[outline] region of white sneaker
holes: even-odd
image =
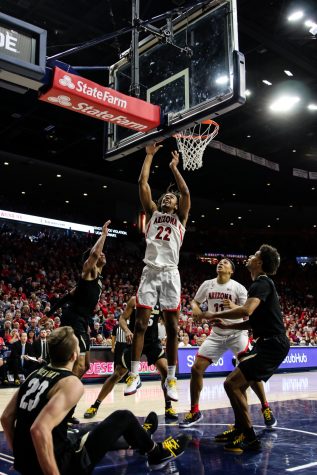
[[[127,379],[126,384],[126,386],[124,390],[124,395],[126,396],[134,394],[138,391],[136,390],[141,387],[141,381],[139,375],[140,374],[137,374],[130,372]]]
[[[168,377],[165,382],[164,385],[166,390],[166,394],[169,399],[173,401],[178,401],[178,395],[176,387],[177,378]]]

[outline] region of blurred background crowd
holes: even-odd
[[[7,368],[13,374],[13,384],[19,385],[18,373],[21,369],[21,363],[30,370],[37,365],[45,363],[46,352],[45,339],[54,329],[60,326],[63,309],[58,307],[51,313],[51,308],[68,292],[75,286],[82,268],[82,254],[96,241],[96,236],[49,228],[1,223],[0,266],[0,383],[7,383]],[[199,287],[204,280],[216,277],[216,264],[229,248],[231,240],[231,253],[237,248],[236,257],[229,256],[235,262],[236,270],[233,278],[248,288],[251,282],[249,274],[245,267],[246,255],[255,250],[252,246],[267,241],[274,245],[278,245],[267,238],[250,236],[249,241],[242,237],[239,243],[224,234],[218,234],[215,244],[210,236],[205,236],[205,246],[201,236],[194,244],[206,249],[223,250],[223,254],[209,258],[191,249],[191,239],[181,254],[180,270],[182,282],[182,294],[179,324],[179,347],[200,346],[212,331],[207,321],[194,321],[190,303]],[[140,236],[132,234],[126,239],[108,239],[107,244],[107,262],[103,274],[103,287],[99,302],[91,316],[89,327],[91,345],[114,347],[113,333],[127,302],[136,292],[143,264],[144,243]],[[317,346],[316,264],[299,265],[291,251],[283,257],[283,248],[279,247],[282,258],[280,270],[274,279],[279,294],[286,331],[292,345]],[[164,346],[166,336],[164,322],[159,323],[159,336]],[[245,250],[240,256],[242,242]],[[27,359],[21,352],[26,352],[27,343]]]

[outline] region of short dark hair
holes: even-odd
[[[259,250],[262,262],[262,268],[265,273],[269,275],[275,275],[279,267],[280,263],[280,256],[276,248],[273,247],[267,244],[262,244]]]
[[[176,196],[177,200],[177,202],[179,202],[180,196],[180,192],[177,190],[176,190],[172,188],[176,185],[173,184],[170,184],[165,192],[159,198],[157,202],[157,206],[159,210],[161,210],[161,206],[162,202],[163,199],[166,194],[170,193]]]
[[[48,347],[51,363],[58,365],[64,365],[68,363],[77,347],[77,343],[74,337],[74,330],[69,326],[65,326],[54,330],[48,338]]]

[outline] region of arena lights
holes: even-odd
[[[261,81],[263,82],[262,83],[266,84],[264,85],[272,86],[272,83],[269,81],[265,79]]]
[[[3,219],[35,224],[69,230],[95,234],[101,234],[102,228],[93,226],[58,220],[50,218],[24,214],[22,213],[4,210],[0,210],[0,219]],[[107,236],[117,238],[118,235],[127,236],[127,231],[118,229],[110,228]]]
[[[224,76],[219,76],[215,81],[216,83],[220,85],[224,85],[228,83],[229,79],[230,78],[226,75],[222,75]]]
[[[282,96],[276,100],[271,104],[270,109],[271,111],[276,112],[287,112],[291,111],[296,104],[301,100],[298,96]]]
[[[288,70],[284,70],[284,72],[287,76],[292,77],[293,75],[293,73],[292,72]]]
[[[309,29],[310,27],[309,32],[313,35],[317,35],[317,25],[315,21],[308,19],[305,23],[305,27],[306,25]]]
[[[301,10],[297,10],[299,11],[294,11],[293,13],[288,16],[288,21],[293,22],[297,21],[303,18],[304,14],[305,13]]]

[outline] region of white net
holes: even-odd
[[[182,155],[183,163],[183,170],[195,170],[199,168],[203,165],[203,154],[208,144],[218,133],[220,127],[216,122],[209,120],[201,123],[197,123],[192,127],[186,129],[181,132],[173,135],[177,142],[178,150]]]

